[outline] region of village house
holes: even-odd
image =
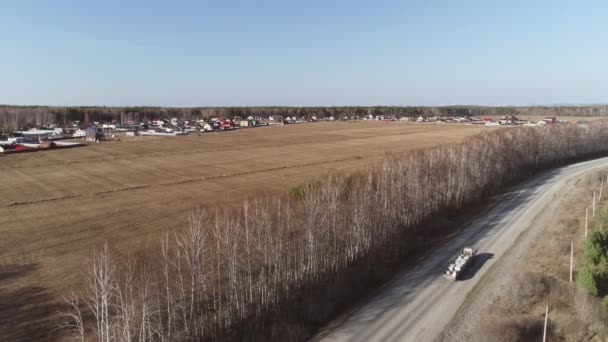
[[[75,132],[72,136],[75,138],[84,138],[84,140],[89,141],[98,141],[103,140],[104,136],[104,132],[100,130],[94,125],[88,127],[79,129],[75,131]]]

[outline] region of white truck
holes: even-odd
[[[450,264],[444,273],[447,276],[452,279],[457,280],[464,270],[471,264],[473,259],[477,252],[474,248],[470,247],[465,247],[467,248],[463,248],[461,254],[457,256],[454,262]]]

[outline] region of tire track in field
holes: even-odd
[[[58,162],[51,162],[35,164],[31,164],[24,166],[0,165],[0,169],[12,169],[62,165],[68,165],[89,162],[91,158],[97,163],[102,162],[127,159],[130,160],[155,157],[162,157],[171,154],[176,155],[175,151],[165,151],[167,152],[136,153],[132,156],[105,156],[101,157],[95,156],[89,156],[85,158],[77,160],[70,160]],[[426,130],[419,130],[408,132],[400,132],[388,134],[360,136],[361,137],[342,137],[324,140],[312,141],[304,141],[279,143],[281,147],[285,146],[304,145],[312,143],[333,143],[343,141],[352,140],[352,141],[386,137],[426,133],[431,132],[446,132],[438,129],[428,129]],[[234,146],[220,147],[212,149],[196,149],[183,153],[178,153],[182,155],[205,153],[214,153],[235,150]],[[254,146],[257,148],[265,148],[278,147],[278,142],[273,142]]]
[[[56,201],[81,197],[87,197],[102,194],[147,188],[159,186],[166,186],[217,179],[234,177],[238,176],[289,169],[314,165],[362,159],[363,157],[355,156],[347,158],[337,159],[329,161],[308,163],[291,166],[287,166],[264,169],[238,173],[227,175],[210,176],[161,184],[131,187],[123,189],[112,190],[84,195],[74,195],[61,197],[59,198],[28,202],[18,203],[13,203],[3,206],[6,207]],[[193,208],[187,207],[161,216],[144,219],[113,229],[96,232],[83,236],[44,246],[21,251],[4,256],[4,258],[12,258],[20,255],[34,253],[46,249],[56,248],[66,246],[83,241],[101,237],[105,235],[109,237],[114,234],[121,231],[132,231],[141,226],[169,217],[178,217],[185,214]],[[158,229],[151,229],[144,232],[140,232],[141,236],[148,235],[158,231]]]
[[[166,186],[170,186],[213,180],[218,179],[238,177],[243,176],[260,173],[292,169],[303,167],[326,164],[362,159],[365,157],[355,156],[354,157],[350,157],[325,161],[300,164],[289,166],[283,166],[235,173],[201,177],[169,182],[136,186],[127,187],[84,194],[70,195],[33,201],[13,202],[0,206],[3,207],[10,207],[43,203],[77,198],[90,197],[101,195],[128,191]]]
[[[115,233],[125,230],[135,230],[139,226],[159,220],[158,216],[153,218],[140,220],[136,223],[130,223],[115,229],[106,230],[67,240],[62,242],[51,244],[27,250],[21,250],[15,253],[3,256],[3,259],[11,260],[10,259],[21,255],[34,253],[42,250],[61,247],[82,241],[97,238],[107,234],[109,239]],[[172,217],[180,215],[183,215],[191,210],[193,208],[185,208],[173,212],[169,214],[162,215],[161,218]],[[146,236],[158,232],[159,229],[152,229],[140,232],[138,236]]]

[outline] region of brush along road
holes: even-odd
[[[439,248],[414,268],[398,276],[380,290],[323,339],[329,341],[432,341],[439,336],[468,297],[475,294],[471,292],[479,282],[483,283],[483,277],[497,260],[516,243],[520,234],[529,228],[535,229],[544,226],[539,220],[546,220],[547,215],[540,215],[558,194],[565,190],[568,181],[594,168],[608,166],[608,157],[548,171],[534,178],[503,197],[500,203],[472,222],[455,238],[444,246]],[[456,282],[444,276],[445,267],[465,246],[475,246],[478,252],[470,265]]]

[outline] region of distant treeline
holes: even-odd
[[[85,107],[14,106],[0,106],[0,126],[9,131],[49,125],[53,123],[60,124],[70,124],[75,121],[111,121],[115,120],[124,124],[150,120],[154,118],[169,118],[176,117],[181,120],[200,118],[222,117],[227,118],[254,116],[266,117],[271,116],[293,116],[310,118],[314,116],[321,118],[333,116],[337,118],[348,116],[382,115],[387,116],[394,115],[399,117],[436,116],[455,116],[514,115],[529,116],[533,115],[550,116],[603,116],[608,115],[608,105],[592,105],[588,106],[523,106],[501,107],[473,106],[437,106],[433,107],[417,106],[377,106],[365,107],[355,106],[333,107],[206,107],[184,108],[152,107],[101,107],[97,106]]]

